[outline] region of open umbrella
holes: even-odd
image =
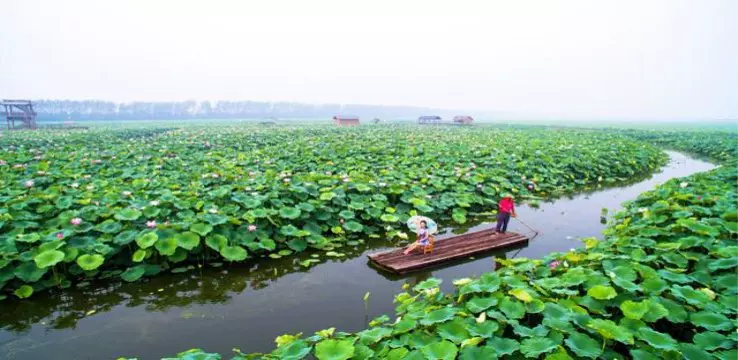
[[[437,223],[433,220],[425,216],[413,216],[408,219],[407,224],[408,228],[413,232],[418,233],[418,229],[420,228],[420,222],[425,221],[427,225],[427,228],[430,234],[436,233],[438,229]]]

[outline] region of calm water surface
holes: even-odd
[[[444,290],[449,290],[453,279],[472,276],[493,270],[495,256],[518,257],[541,257],[551,252],[567,250],[582,245],[576,238],[600,235],[605,225],[600,222],[601,208],[609,208],[611,213],[623,203],[669,179],[712,169],[714,165],[674,152],[668,152],[671,160],[660,172],[645,180],[626,186],[604,189],[540,204],[538,208],[522,206],[518,209],[519,218],[541,232],[525,248],[490,254],[455,265],[402,277],[388,276],[369,267],[365,255],[396,245],[381,241],[371,241],[371,245],[347,246],[342,249],[346,257],[326,260],[306,270],[297,262],[310,258],[310,254],[254,263],[249,267],[212,268],[186,274],[163,275],[140,283],[130,284],[108,281],[98,281],[85,288],[52,293],[21,302],[5,301],[0,305],[0,359],[110,359],[121,356],[155,359],[194,347],[229,354],[234,346],[246,351],[267,351],[274,346],[273,339],[280,334],[302,332],[309,335],[315,331],[333,326],[345,331],[359,331],[371,319],[382,314],[393,315],[392,299],[406,281],[413,284],[432,276],[443,279]],[[532,234],[526,227],[512,219],[510,231]],[[492,224],[481,223],[470,230],[488,229]],[[362,297],[370,291],[367,314]],[[456,234],[467,229],[455,229]]]

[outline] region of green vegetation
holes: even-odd
[[[403,223],[410,216],[420,212],[446,222],[463,223],[476,214],[493,210],[499,193],[510,191],[522,198],[551,197],[621,181],[652,172],[666,161],[660,150],[617,133],[599,131],[532,128],[426,128],[419,134],[416,127],[361,127],[353,129],[308,126],[300,127],[219,126],[210,128],[159,129],[153,128],[50,133],[34,132],[9,133],[1,138],[0,173],[0,294],[24,298],[48,288],[66,288],[85,279],[118,277],[129,282],[164,271],[180,272],[224,262],[238,262],[265,256],[276,258],[311,249],[322,250],[329,256],[341,256],[336,247],[380,237],[405,237]]]
[[[397,316],[393,322],[387,315],[373,320],[369,328],[357,333],[347,333],[326,329],[306,338],[301,334],[280,336],[276,339],[277,347],[271,354],[244,354],[237,350],[234,359],[259,358],[299,359],[311,354],[318,359],[467,359],[524,358],[559,359],[589,358],[626,359],[735,359],[738,355],[738,321],[738,234],[737,191],[738,173],[735,156],[725,155],[719,141],[714,148],[702,148],[703,139],[687,136],[680,142],[668,140],[674,135],[660,135],[661,142],[723,160],[723,166],[709,172],[670,181],[626,204],[606,231],[604,240],[584,239],[585,248],[564,253],[555,253],[539,260],[522,259],[498,260],[504,267],[479,277],[456,280],[454,294],[444,294],[439,290],[440,280],[430,279],[395,297]],[[196,349],[177,355],[179,359],[221,357]],[[729,154],[735,154],[736,141],[726,147]]]

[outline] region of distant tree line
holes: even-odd
[[[382,118],[416,118],[421,115],[430,115],[452,116],[458,113],[451,111],[407,106],[359,105],[325,104],[307,104],[291,102],[227,101],[209,101],[141,102],[119,103],[95,100],[34,100],[34,107],[38,114],[38,121],[65,120],[119,120],[176,119],[261,118],[324,118],[329,119],[338,114],[358,115],[367,120],[377,117]]]

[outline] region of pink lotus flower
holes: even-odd
[[[534,188],[533,184],[529,184],[528,187],[529,190],[532,190]]]
[[[7,163],[5,160],[0,160],[0,166],[4,166],[8,164]]]
[[[70,221],[71,224],[76,226],[81,224],[83,219],[76,217],[74,219],[73,217]]]
[[[61,239],[60,240],[64,238],[64,234],[62,232],[58,232],[56,235],[57,239]]]
[[[561,263],[560,261],[556,260],[551,262],[550,261],[549,266],[550,270],[555,270]]]
[[[149,228],[155,228],[157,224],[156,221],[152,220],[146,222],[146,226]]]
[[[252,224],[248,226],[248,231],[252,232],[257,230],[257,226]]]

